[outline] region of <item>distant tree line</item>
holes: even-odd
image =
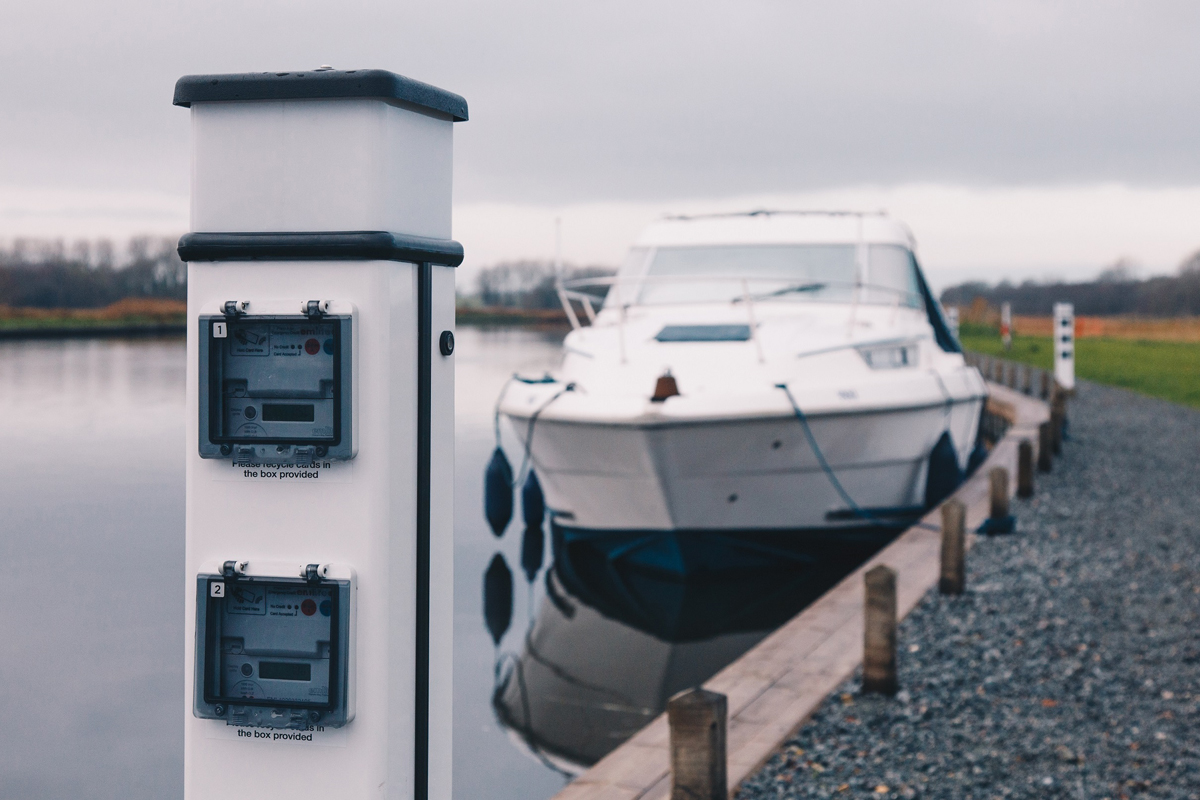
[[[1200,250],[1181,263],[1176,275],[1136,279],[1134,266],[1126,261],[1120,261],[1105,270],[1093,281],[1072,283],[1061,282],[1043,283],[1028,281],[1019,284],[1003,281],[993,286],[982,282],[969,282],[947,288],[940,297],[944,306],[968,307],[977,297],[994,307],[1009,301],[1015,314],[1030,315],[1050,315],[1055,302],[1073,302],[1076,314],[1093,316],[1136,315],[1162,317],[1200,315]]]
[[[555,284],[556,269],[550,261],[520,260],[499,263],[479,271],[476,280],[476,299],[482,306],[534,309],[556,309],[561,307]],[[581,267],[566,265],[562,268],[564,281],[616,274],[613,268],[598,266]],[[588,292],[602,297],[606,294],[607,286],[598,285],[585,287]]]
[[[177,257],[176,239],[165,237],[135,237],[119,249],[111,240],[79,241],[68,244],[61,240],[17,239],[0,245],[0,305],[15,307],[59,308],[99,308],[129,297],[186,299],[186,265]]]

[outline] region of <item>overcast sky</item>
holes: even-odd
[[[1197,68],[1200,4],[1193,2],[954,2],[743,0],[735,2],[567,2],[450,0],[434,3],[116,0],[105,3],[0,0],[0,236],[178,233],[187,225],[188,113],[169,104],[175,79],[186,73],[370,67],[387,68],[465,95],[472,120],[456,126],[456,236],[467,246],[469,268],[501,259],[552,254],[555,217],[563,218],[563,254],[572,261],[614,263],[641,226],[664,212],[763,207],[885,208],[910,223],[935,283],[971,277],[1088,277],[1119,256],[1137,259],[1148,273],[1168,271],[1200,244],[1200,74]]]

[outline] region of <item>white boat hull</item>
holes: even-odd
[[[836,528],[864,524],[834,485],[809,444],[800,421],[792,415],[697,421],[662,421],[615,424],[544,418],[535,424],[531,453],[549,510],[563,526],[599,530],[767,530]],[[949,406],[941,404],[811,416],[809,422],[814,438],[842,488],[860,509],[910,509],[924,505],[929,454],[945,430],[950,432],[960,467],[965,467],[975,438],[983,398],[970,396]],[[528,432],[527,420],[516,417],[514,427],[523,444]]]

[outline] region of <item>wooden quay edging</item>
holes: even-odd
[[[702,689],[726,696],[728,716],[725,735],[727,791],[732,794],[741,782],[760,768],[862,662],[864,645],[864,575],[875,566],[886,565],[896,572],[896,616],[902,620],[939,581],[942,540],[940,507],[931,510],[921,521],[932,527],[912,527],[784,625],[706,682]],[[553,800],[659,800],[671,796],[669,715],[663,713],[554,796]],[[999,466],[1016,476],[1020,442],[1029,441],[1037,452],[1039,426],[1051,418],[1048,404],[996,383],[990,383],[988,406],[991,412],[1008,420],[1011,426],[976,473],[951,496],[965,505],[967,530],[976,530],[989,515],[990,470]],[[1008,492],[1015,491],[1016,480],[1009,480]]]

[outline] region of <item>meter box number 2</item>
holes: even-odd
[[[199,410],[200,456],[207,458],[231,458],[240,462],[291,464],[305,464],[324,459],[341,460],[354,456],[352,401],[353,316],[349,314],[287,315],[201,315],[200,319]]]
[[[352,602],[352,580],[243,576],[226,569],[226,574],[200,574],[197,587],[196,672],[194,710],[197,717],[222,720],[233,725],[303,729],[316,724],[338,728],[353,717],[350,693]]]

